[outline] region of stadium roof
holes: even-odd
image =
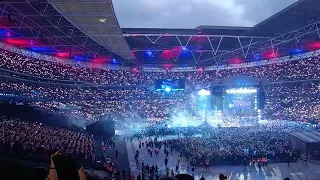
[[[122,35],[120,27],[115,16],[111,0],[38,0],[36,1],[14,0],[4,2],[0,3],[1,13],[0,23],[2,26],[1,31],[3,40],[11,44],[16,45],[29,50],[44,54],[48,54],[64,58],[74,57],[75,60],[84,61],[103,62],[103,63],[111,61],[111,63],[117,64],[121,63],[127,65],[132,65],[136,63],[135,59]]]
[[[133,28],[123,28],[122,30],[130,47],[135,54],[136,58],[140,60],[142,64],[146,64],[152,66],[199,66],[218,65],[222,63],[236,63],[256,61],[262,59],[271,59],[280,56],[301,53],[318,48],[319,38],[319,32],[320,4],[320,0],[300,0],[262,22],[253,27],[237,27],[215,26],[200,26],[194,29],[167,29]]]
[[[114,12],[111,0],[39,0],[35,1],[15,0],[0,2],[0,35],[3,41],[25,49],[62,58],[101,63],[121,64],[127,66],[162,66],[166,67],[183,66],[207,66],[228,63],[236,63],[256,61],[263,59],[270,59],[280,56],[300,53],[320,48],[319,32],[320,24],[320,0],[300,0],[271,17],[253,27],[200,26],[194,29],[162,29],[120,28]]]
[[[320,6],[320,1],[316,0],[299,0],[281,11],[261,22],[255,26],[249,31],[246,34],[250,35],[267,36],[271,37],[291,30],[296,29],[307,23],[310,23],[320,18],[320,8],[316,8]]]

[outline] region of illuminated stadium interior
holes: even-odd
[[[26,170],[22,175],[38,171],[32,167],[45,167],[42,174],[64,179],[61,169],[75,162],[79,167],[84,166],[85,175],[79,170],[74,176],[98,175],[102,178],[134,179],[139,175],[150,179],[186,173],[196,179],[219,179],[219,174],[227,175],[229,179],[313,179],[320,177],[318,170],[320,156],[320,28],[320,0],[299,0],[263,21],[252,27],[237,27],[200,25],[194,29],[128,28],[121,28],[112,0],[79,1],[75,0],[41,0],[33,1],[13,0],[0,2],[0,162],[6,164],[7,159],[21,163]],[[49,165],[51,154],[58,150],[56,157],[72,157],[72,162],[61,164],[53,156]],[[144,172],[146,163],[150,169]],[[12,179],[9,169],[6,173]]]

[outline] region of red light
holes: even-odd
[[[199,67],[197,70],[197,71],[198,74],[202,74],[204,72],[204,68],[203,67]]]
[[[94,55],[95,58],[91,60],[93,63],[99,63],[97,64],[104,63],[105,63],[109,60],[107,58],[100,56]]]
[[[270,49],[266,51],[261,53],[262,60],[263,59],[269,59],[269,60],[277,57],[279,54],[277,54],[276,50],[272,49]]]
[[[24,39],[18,39],[9,38],[5,39],[5,41],[6,42],[13,45],[22,46],[26,46],[28,47],[32,44],[31,41]]]
[[[172,65],[170,64],[165,64],[163,65],[164,67],[167,71],[171,68],[172,68]]]
[[[320,42],[315,42],[311,43],[308,45],[307,46],[308,49],[315,50],[320,49]]]
[[[134,67],[134,69],[133,67],[131,71],[134,73],[137,73],[138,71],[138,69]]]
[[[237,64],[241,63],[241,59],[237,58],[239,57],[235,57],[231,59],[230,62],[232,64]]]
[[[179,46],[175,46],[177,47],[173,47],[170,52],[170,54],[172,57],[173,58],[177,59],[179,55],[182,50],[183,47]]]
[[[170,50],[166,50],[161,53],[161,57],[167,60],[173,59],[172,58],[172,56]]]
[[[69,58],[70,56],[70,54],[66,52],[59,52],[55,54],[57,57],[64,58]]]

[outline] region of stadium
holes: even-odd
[[[122,27],[118,0],[8,0],[0,2],[0,149],[1,179],[101,179],[132,180],[151,179],[255,179],[319,179],[320,145],[320,16],[320,0],[297,0],[253,26],[219,26],[199,25],[194,28],[158,28]],[[134,16],[128,12],[124,13],[125,17]]]

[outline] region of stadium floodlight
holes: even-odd
[[[170,92],[171,90],[171,88],[170,87],[166,87],[165,90],[166,92]]]
[[[228,89],[227,92],[229,94],[246,94],[257,93],[257,89],[240,88],[236,89],[235,88],[233,89]]]
[[[198,95],[203,96],[209,96],[210,95],[210,91],[203,89],[201,89],[198,93]]]

